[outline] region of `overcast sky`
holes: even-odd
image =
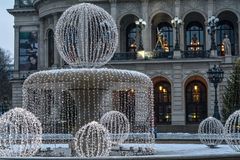
[[[9,50],[11,54],[11,57],[13,57],[14,51],[14,31],[13,27],[14,23],[14,19],[13,16],[8,13],[6,9],[10,9],[13,8],[14,4],[14,0],[0,0],[0,47],[6,50]]]

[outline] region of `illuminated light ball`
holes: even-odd
[[[223,131],[224,133],[224,128],[221,122],[215,118],[213,117],[209,117],[205,119],[200,123],[198,130],[198,134],[201,142],[202,143],[206,145],[211,148],[213,148],[222,143],[224,136]]]
[[[233,114],[230,115],[225,124],[224,132],[225,134],[225,139],[228,145],[234,150],[238,152],[240,152],[240,110],[235,111]]]
[[[2,156],[11,157],[23,157],[32,156],[38,151],[41,146],[42,142],[42,129],[40,121],[35,117],[35,115],[28,111],[22,108],[14,108],[3,114],[1,118],[0,119],[0,140],[1,152],[4,153]]]
[[[108,156],[110,151],[111,143],[110,141],[108,132],[106,128],[102,125],[97,122],[93,121],[89,123],[88,123],[78,130],[75,136],[75,149],[77,153],[80,157],[97,157]]]
[[[109,111],[102,116],[100,120],[100,123],[105,126],[105,128],[109,131],[110,139],[113,145],[117,145],[123,143],[128,137],[130,129],[130,126],[128,118],[122,113],[118,111]]]
[[[58,21],[56,26],[55,39],[57,48],[62,58],[70,65],[74,66],[91,68],[92,67],[98,67],[102,66],[108,62],[112,57],[117,48],[118,42],[118,32],[116,24],[112,17],[103,9],[95,5],[87,3],[82,3],[73,6],[66,10],[62,15]]]

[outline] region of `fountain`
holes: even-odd
[[[18,109],[10,112],[2,116],[0,120],[1,140],[1,145],[0,152],[1,156],[20,156],[30,156],[37,152],[41,144],[41,151],[47,146],[47,154],[37,153],[37,156],[55,156],[51,159],[63,159],[64,156],[78,156],[84,159],[116,159],[139,159],[143,160],[148,159],[167,159],[172,160],[183,159],[233,159],[231,158],[239,159],[239,155],[235,154],[223,145],[219,145],[215,153],[213,150],[209,152],[209,148],[198,144],[154,144],[154,135],[153,130],[154,126],[153,101],[153,86],[149,77],[144,74],[134,71],[100,68],[110,60],[116,50],[118,41],[118,33],[116,25],[113,19],[106,11],[92,4],[83,3],[69,8],[62,15],[57,24],[55,35],[57,48],[62,58],[70,65],[70,69],[65,69],[42,71],[32,74],[24,81],[23,88],[23,107],[29,111]],[[201,123],[199,129],[201,141],[205,144],[211,147],[218,145],[222,140],[222,126],[220,122],[213,118],[208,118]],[[227,119],[224,131],[227,139],[227,142],[234,150],[239,151],[239,110]],[[149,156],[154,150],[155,156]],[[105,157],[111,155],[115,157]],[[55,152],[58,148],[59,153]],[[66,159],[76,159],[75,157],[71,158]]]
[[[43,71],[38,72],[31,75],[26,79],[23,85],[23,107],[35,114],[39,119],[42,124],[43,132],[43,143],[56,148],[57,144],[63,145],[67,144],[69,149],[73,148],[73,138],[79,129],[84,126],[93,121],[99,122],[101,117],[106,113],[110,111],[118,111],[125,115],[129,122],[129,136],[120,141],[122,146],[126,151],[126,155],[132,152],[129,150],[139,150],[138,154],[151,154],[153,151],[154,135],[153,130],[154,126],[153,121],[153,86],[150,78],[142,73],[134,71],[100,68],[110,60],[116,50],[118,42],[118,31],[115,22],[109,14],[101,8],[92,4],[82,3],[69,8],[62,15],[57,23],[55,35],[56,45],[61,56],[71,67],[70,69],[63,69]],[[80,155],[86,155],[84,152]]]

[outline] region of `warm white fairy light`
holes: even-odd
[[[211,148],[213,148],[222,143],[222,142],[224,138],[223,131],[224,133],[224,128],[221,122],[215,118],[213,117],[208,117],[200,123],[198,130],[198,134],[201,142],[202,143],[210,147]]]
[[[109,132],[110,139],[113,145],[117,145],[122,143],[127,139],[129,134],[130,128],[129,120],[127,118],[123,113],[116,111],[111,111],[106,113],[101,117],[100,122]]]
[[[144,74],[138,72],[132,71],[112,69],[99,69],[93,68],[106,64],[110,59],[116,49],[117,41],[117,30],[115,22],[107,12],[100,8],[94,5],[84,3],[72,7],[65,12],[60,19],[56,28],[56,44],[63,59],[72,66],[87,67],[89,68],[78,68],[43,71],[38,72],[31,75],[26,79],[23,85],[23,107],[34,113],[42,123],[44,136],[52,135],[52,139],[44,143],[67,143],[71,142],[71,138],[66,138],[75,134],[81,126],[93,121],[99,121],[101,116],[107,112],[113,110],[122,112],[128,119],[131,127],[128,139],[124,143],[134,144],[130,147],[137,148],[143,144],[148,151],[152,151],[154,141],[153,130],[154,126],[153,101],[153,85],[151,79]]]
[[[42,129],[40,121],[30,112],[22,108],[15,108],[10,110],[1,116],[0,121],[0,147],[1,153],[4,153],[0,156],[9,157],[21,157],[32,156],[37,152],[41,145],[42,141]]]
[[[96,67],[101,66],[108,62],[112,57],[117,48],[118,40],[118,31],[115,22],[111,16],[103,9],[95,5],[87,3],[82,3],[71,7],[64,12],[60,18],[56,26],[56,30],[55,35],[56,45],[61,56],[68,64],[76,66],[85,67]]]
[[[75,136],[75,149],[77,153],[80,157],[95,157],[108,156],[110,151],[111,143],[110,139],[109,138],[108,130],[101,124],[98,123],[98,122],[92,121],[94,122],[91,122],[81,128],[77,132]]]
[[[79,127],[84,125],[92,121],[99,121],[102,115],[109,111],[114,110],[122,112],[128,119],[131,127],[130,129],[129,138],[124,143],[146,144],[151,148],[154,141],[153,133],[151,132],[153,127],[153,92],[152,83],[150,78],[143,74],[138,72],[132,71],[112,69],[64,69],[58,70],[40,71],[29,76],[25,81],[23,85],[23,107],[34,113],[42,123],[44,134],[71,134],[75,134]],[[62,139],[54,139],[52,143],[59,143],[64,140],[64,136]]]
[[[234,150],[238,152],[240,152],[240,110],[235,111],[233,114],[230,115],[225,124],[224,132],[225,134],[225,139],[228,145]]]

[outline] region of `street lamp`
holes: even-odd
[[[210,81],[210,82],[214,84],[215,92],[214,110],[214,112],[213,117],[214,117],[219,120],[220,120],[219,107],[218,108],[217,92],[218,83],[221,83],[224,77],[224,72],[221,68],[216,66],[215,64],[214,67],[208,70],[207,75],[208,73],[208,78]]]
[[[135,21],[135,23],[139,29],[139,38],[138,51],[140,50],[144,50],[143,46],[142,37],[142,31],[145,27],[146,26],[146,22],[141,18],[139,20]]]
[[[179,31],[181,23],[182,25],[182,20],[176,16],[175,18],[171,20],[171,23],[176,30],[176,39],[175,46],[175,50],[180,50],[179,39],[180,35],[179,37]]]
[[[219,18],[215,17],[216,16],[212,16],[208,18],[208,25],[207,30],[208,34],[211,36],[211,50],[216,50],[215,37],[214,38],[215,34],[216,28],[219,21]]]

